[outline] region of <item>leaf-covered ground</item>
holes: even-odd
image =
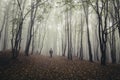
[[[30,56],[28,57],[22,56],[15,60],[7,59],[3,60],[6,64],[1,63],[0,66],[0,80],[120,80],[120,64],[108,64],[105,66],[101,66],[100,63],[92,63],[88,61],[81,61],[74,57],[73,61],[69,60],[68,61],[66,57],[56,57],[50,58],[47,56]],[[2,59],[0,60],[2,61]]]

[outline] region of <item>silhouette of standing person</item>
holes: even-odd
[[[52,58],[53,52],[52,47],[49,51],[50,57],[51,58]]]

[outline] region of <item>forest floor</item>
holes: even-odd
[[[69,60],[65,57],[55,57],[51,58],[48,56],[42,56],[36,55],[38,56],[32,55],[34,56],[25,57],[27,56],[22,56],[18,57],[18,59],[13,60],[9,58],[5,57],[0,57],[0,80],[120,80],[120,64],[108,64],[105,66],[101,66],[100,63],[92,63],[88,61],[81,61],[75,57],[74,56],[73,60]]]

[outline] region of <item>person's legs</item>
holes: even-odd
[[[50,58],[52,58],[52,54],[50,52]]]
[[[51,54],[51,59],[52,57],[52,52]]]

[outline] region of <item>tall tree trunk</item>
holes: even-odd
[[[34,26],[34,22],[36,15],[38,7],[38,5],[34,10],[34,1],[31,0],[31,14],[30,21],[31,19],[30,23],[30,27],[28,28],[29,30],[28,31],[27,42],[26,42],[25,55],[28,56],[29,55],[29,51],[32,38],[33,34],[32,36],[32,30]],[[36,0],[36,4],[37,2],[37,0]]]
[[[92,55],[92,51],[90,38],[89,29],[89,21],[88,23],[89,15],[89,7],[88,0],[86,0],[85,4],[83,0],[82,1],[82,3],[84,10],[86,20],[87,32],[88,45],[89,57],[89,61],[92,62],[93,62]]]
[[[81,16],[81,31],[80,29],[81,33],[80,37],[81,35],[80,47],[80,54],[79,59],[83,60],[83,28],[84,24],[83,26],[84,22],[83,24],[82,13]]]

